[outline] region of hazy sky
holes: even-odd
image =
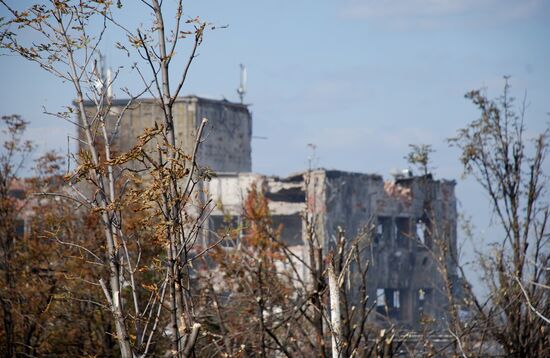
[[[437,151],[434,157],[436,176],[458,180],[457,193],[461,203],[459,210],[473,217],[480,233],[485,231],[489,219],[487,201],[474,183],[460,180],[461,169],[456,150],[448,148],[445,139],[477,117],[475,107],[462,97],[470,89],[485,87],[490,95],[499,95],[503,85],[502,75],[510,75],[514,94],[522,98],[526,91],[528,99],[527,126],[534,133],[548,125],[550,106],[550,0],[344,0],[338,1],[289,0],[266,1],[197,0],[186,2],[185,13],[229,28],[207,32],[199,56],[192,68],[184,93],[237,101],[239,63],[247,64],[249,79],[246,102],[250,103],[254,118],[254,135],[268,138],[253,140],[253,170],[261,173],[283,175],[305,169],[311,152],[307,147],[308,142],[316,144],[317,166],[351,171],[380,173],[387,177],[392,169],[407,167],[404,159],[410,142],[432,144]],[[1,56],[0,62],[1,77],[4,81],[0,101],[3,114],[19,113],[32,122],[29,136],[39,144],[41,151],[52,147],[66,152],[66,135],[74,132],[70,125],[42,115],[42,105],[53,111],[72,102],[72,92],[36,66],[15,57]],[[137,1],[125,0],[122,12],[134,27],[148,16],[132,8]],[[110,34],[103,48],[111,63],[127,61],[112,45],[117,34]]]

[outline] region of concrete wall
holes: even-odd
[[[195,142],[196,131],[204,117],[209,120],[203,136],[204,140],[199,149],[198,156],[199,165],[209,167],[216,172],[251,172],[251,154],[252,119],[246,105],[217,100],[211,100],[192,96],[178,98],[174,105],[174,126],[177,144],[187,153],[191,154]],[[154,123],[163,123],[163,111],[154,99],[144,99],[135,102],[125,111],[119,126],[117,140],[113,143],[116,151],[127,151],[135,145],[137,137],[143,133],[144,129],[153,127]],[[117,118],[127,104],[127,100],[114,100],[113,104],[107,117],[110,131],[114,128]],[[86,103],[90,115],[95,115],[95,107],[90,103]]]
[[[248,108],[244,105],[232,103],[224,101],[215,101],[198,98],[195,98],[196,119],[197,128],[202,118],[207,118],[209,121],[205,131],[206,139],[199,149],[199,153],[200,165],[207,166],[218,172],[248,172],[252,171],[251,152],[252,120]]]
[[[225,222],[229,218],[234,223],[243,223],[238,219],[243,213],[243,204],[251,188],[255,186],[259,191],[263,192],[268,201],[268,205],[274,228],[281,229],[281,239],[294,254],[302,259],[293,259],[293,266],[299,273],[302,279],[306,277],[306,268],[303,262],[310,262],[305,246],[303,245],[305,233],[302,220],[302,213],[306,210],[304,184],[302,174],[286,178],[271,177],[252,173],[224,174],[222,173],[206,183],[208,194],[215,206],[208,220],[206,229],[210,234],[210,242],[219,240],[217,233],[224,231]],[[290,271],[290,267],[280,267]]]
[[[223,174],[223,173],[207,182],[208,193],[216,207],[212,212],[212,216],[232,215],[237,216],[242,215],[242,206],[248,194],[248,191],[254,186],[265,195],[268,200],[269,210],[274,222],[279,221],[284,224],[285,222],[295,230],[302,229],[297,227],[295,217],[300,218],[301,213],[305,210],[303,183],[301,180],[295,181],[251,173]],[[286,237],[291,238],[293,242],[301,244],[302,240],[301,233],[297,239],[297,232],[293,231],[287,233]]]
[[[370,262],[368,278],[368,293],[371,304],[375,305],[378,296],[384,291],[385,301],[390,308],[388,310],[380,308],[377,320],[384,324],[387,316],[397,319],[405,326],[417,327],[422,315],[427,315],[440,322],[445,318],[442,308],[446,305],[446,293],[443,289],[444,282],[440,270],[434,259],[442,253],[443,247],[456,256],[456,227],[457,223],[456,202],[454,191],[455,181],[433,180],[429,177],[408,177],[384,182],[381,176],[333,171],[312,172],[312,181],[324,182],[324,189],[316,188],[317,208],[323,228],[325,247],[333,247],[335,240],[337,226],[344,228],[348,237],[353,237],[359,233],[371,231],[372,240],[364,252],[363,259]],[[423,241],[417,233],[417,222],[422,221],[431,223],[429,234]],[[451,281],[456,271],[455,261],[450,255],[446,255]],[[395,297],[399,302],[393,302],[394,291],[398,291]]]

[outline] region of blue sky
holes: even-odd
[[[462,96],[470,89],[485,87],[490,95],[497,96],[503,88],[502,75],[510,75],[514,94],[521,98],[526,91],[528,97],[527,126],[534,133],[548,126],[550,107],[550,0],[347,0],[335,1],[289,0],[267,1],[196,0],[187,2],[184,11],[191,17],[198,16],[217,25],[230,25],[226,28],[207,32],[199,56],[193,66],[184,93],[236,100],[240,62],[247,65],[249,77],[247,100],[254,115],[254,135],[268,138],[253,140],[253,169],[261,173],[283,175],[305,169],[311,152],[306,144],[315,143],[318,166],[352,171],[380,173],[387,177],[392,169],[407,167],[404,159],[410,143],[430,143],[437,151],[434,156],[437,177],[458,179],[457,193],[461,203],[460,210],[473,218],[481,238],[486,232],[490,217],[486,198],[472,181],[460,179],[461,169],[457,151],[448,147],[445,140],[478,116],[475,108]],[[71,89],[33,65],[11,56],[0,56],[0,69],[4,84],[0,98],[2,114],[20,113],[31,122],[29,136],[37,142],[41,151],[52,148],[66,152],[66,136],[75,132],[70,125],[42,115],[42,105],[53,111],[72,101]],[[137,26],[148,15],[133,8],[137,2],[126,0],[122,11],[130,26]],[[111,47],[118,35],[111,33],[103,49],[113,67],[128,60]],[[138,84],[134,76],[128,73],[124,79],[131,84]]]

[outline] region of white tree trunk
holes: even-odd
[[[340,298],[340,292],[337,278],[334,269],[334,265],[331,261],[328,268],[328,279],[329,283],[330,303],[331,324],[332,342],[332,358],[340,358],[341,332]]]

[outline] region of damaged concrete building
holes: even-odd
[[[433,256],[443,248],[448,252],[447,273],[457,272],[453,258],[456,253],[456,202],[454,193],[455,181],[434,180],[429,176],[416,177],[407,175],[397,176],[392,180],[385,182],[380,175],[318,169],[282,178],[251,173],[221,174],[209,183],[210,195],[224,208],[213,211],[210,220],[212,229],[220,227],[228,215],[238,218],[242,209],[242,202],[252,184],[262,190],[267,198],[274,225],[282,227],[281,239],[297,254],[307,261],[305,236],[306,228],[301,215],[307,211],[316,214],[317,234],[325,250],[335,246],[338,227],[345,228],[347,236],[351,237],[372,230],[372,238],[363,252],[363,259],[370,262],[367,292],[371,304],[376,307],[376,313],[369,318],[380,323],[395,322],[403,327],[418,328],[423,316],[440,319],[444,317],[443,309],[446,304],[445,279],[456,282],[452,274],[444,278]]]
[[[376,313],[368,318],[381,323],[394,322],[409,328],[418,328],[423,314],[442,321],[447,298],[444,288],[446,282],[455,282],[456,262],[457,215],[454,181],[435,180],[430,176],[413,176],[409,173],[395,176],[386,182],[380,175],[319,169],[296,174],[283,178],[252,173],[251,156],[252,120],[247,105],[190,96],[177,99],[175,109],[175,126],[178,143],[186,150],[190,151],[197,128],[203,117],[209,118],[209,126],[206,130],[206,139],[198,153],[199,164],[211,168],[218,175],[205,185],[214,202],[219,203],[223,209],[215,208],[208,221],[209,232],[215,232],[223,226],[227,214],[238,221],[242,211],[243,201],[252,185],[256,185],[268,199],[274,225],[282,227],[281,239],[297,254],[307,260],[305,239],[306,229],[302,214],[307,211],[315,213],[317,220],[317,233],[325,251],[334,245],[338,227],[343,227],[350,238],[369,229],[373,234],[362,259],[370,261],[367,295]],[[125,112],[118,142],[120,149],[128,150],[143,130],[161,118],[160,107],[152,100],[141,100]],[[126,105],[126,101],[114,99],[111,111],[114,116]],[[443,276],[434,256],[440,256],[443,250],[447,271]]]

